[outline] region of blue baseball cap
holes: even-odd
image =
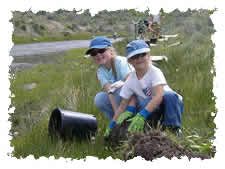
[[[126,49],[126,55],[127,59],[128,59],[138,54],[145,53],[149,52],[150,50],[150,48],[147,43],[143,40],[135,40],[127,44]]]
[[[92,49],[102,49],[112,46],[112,44],[109,38],[107,38],[103,36],[98,36],[91,40],[89,47],[89,48],[85,53],[86,55],[90,53]]]

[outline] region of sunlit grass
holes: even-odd
[[[16,108],[15,113],[10,116],[12,124],[12,133],[14,136],[11,143],[14,148],[13,155],[17,157],[25,157],[32,153],[35,157],[55,155],[55,157],[84,158],[88,155],[104,158],[108,156],[112,156],[116,158],[122,158],[120,154],[105,148],[103,138],[103,133],[108,122],[103,115],[96,108],[93,103],[93,98],[100,88],[96,78],[96,71],[97,67],[92,63],[91,59],[84,58],[85,49],[76,49],[67,52],[64,56],[59,57],[57,61],[53,64],[44,64],[37,66],[32,69],[16,73],[11,79],[11,92],[16,96],[12,98],[12,106]],[[196,32],[191,36],[184,35],[167,42],[159,42],[158,46],[151,48],[151,55],[166,55],[168,58],[168,62],[161,62],[157,63],[165,75],[168,83],[172,88],[183,96],[185,109],[183,114],[182,125],[184,132],[184,136],[180,143],[184,146],[196,152],[212,155],[213,148],[212,143],[214,136],[215,123],[213,121],[215,116],[211,116],[211,111],[216,114],[215,105],[215,99],[212,91],[213,85],[213,74],[214,76],[213,60],[214,55],[212,42],[210,39],[211,33]],[[63,142],[59,140],[51,140],[48,136],[48,121],[52,110],[57,107],[95,115],[98,121],[98,130],[95,142],[84,142],[80,143],[74,142]],[[115,45],[119,55],[125,55],[125,46],[129,40],[125,40],[116,44]],[[24,90],[24,84],[36,83],[36,87],[31,90]],[[182,44],[167,49],[168,44],[181,40]]]
[[[104,158],[112,154],[104,150],[103,141],[103,129],[105,128],[106,122],[102,114],[98,112],[93,104],[93,98],[97,91],[100,90],[95,74],[96,68],[92,63],[92,61],[83,57],[84,49],[80,49],[74,50],[68,52],[65,57],[59,58],[58,63],[54,65],[41,65],[33,69],[17,73],[11,81],[11,90],[15,95],[17,97],[12,98],[12,105],[16,108],[15,113],[11,116],[12,126],[12,132],[18,132],[18,135],[12,140],[12,144],[15,148],[14,155],[23,157],[33,153],[37,157],[41,155],[47,156],[51,155],[68,157],[83,158],[88,155],[98,156],[100,158]],[[59,141],[52,142],[48,136],[48,122],[51,112],[56,107],[60,107],[69,110],[83,112],[95,115],[98,121],[98,131],[95,144],[90,144],[86,142],[78,143],[63,143]],[[33,82],[37,83],[37,87],[29,91],[23,89],[23,84],[32,83]]]
[[[17,36],[13,35],[12,37],[12,41],[16,44],[34,43],[39,42],[47,42],[56,41],[73,40],[78,40],[91,39],[93,35],[91,33],[87,32],[78,32],[80,33],[76,33],[66,36],[62,35],[54,36],[50,36],[46,35],[38,37],[28,36]]]

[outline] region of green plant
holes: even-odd
[[[33,153],[37,157],[54,155],[57,157],[85,158],[89,154],[100,158],[104,158],[111,155],[115,158],[122,158],[120,153],[105,148],[102,136],[108,123],[102,114],[96,108],[93,103],[93,99],[95,95],[100,89],[99,85],[94,73],[97,68],[90,59],[84,58],[85,49],[76,49],[66,52],[65,56],[60,56],[54,64],[44,64],[37,66],[32,69],[16,73],[11,79],[11,85],[10,90],[16,96],[11,98],[12,103],[11,107],[15,107],[15,112],[9,117],[12,122],[12,127],[11,131],[14,136],[11,143],[14,148],[13,155],[17,157],[25,157]],[[164,33],[180,33],[178,38],[171,39],[166,43],[162,42],[158,42],[158,46],[151,48],[151,55],[165,55],[169,58],[167,62],[164,61],[156,63],[163,72],[169,85],[175,90],[183,96],[185,109],[183,114],[182,125],[184,132],[184,138],[180,140],[180,144],[195,152],[207,154],[213,157],[215,147],[211,146],[214,138],[214,133],[215,125],[214,121],[215,116],[211,116],[211,111],[216,113],[215,104],[215,98],[212,91],[213,85],[213,77],[215,74],[215,70],[213,66],[213,59],[214,55],[213,48],[213,44],[210,39],[213,31],[212,25],[208,24],[207,17],[200,17],[197,12],[193,12],[190,17],[188,14],[183,15],[177,10],[170,14],[165,14],[165,20],[163,20]],[[47,135],[47,125],[50,112],[57,106],[75,111],[91,113],[95,115],[98,120],[98,131],[95,143],[86,142],[79,144],[75,142],[62,142],[58,140],[51,142]],[[133,38],[129,37],[114,45],[119,55],[125,55],[125,46]],[[191,36],[188,32],[184,33],[185,21],[192,24],[199,22],[198,28]],[[75,39],[91,38],[92,34],[85,32],[81,32],[70,36]],[[61,37],[53,37],[47,36],[37,39],[41,41],[64,39]],[[24,90],[24,84],[34,83],[37,84],[36,88],[29,90]],[[29,41],[24,37],[20,37],[13,35],[14,41]],[[168,44],[178,41],[183,42],[178,46],[168,48]],[[131,9],[131,16],[140,16]],[[118,13],[122,15],[123,11]],[[104,35],[101,31],[99,34]],[[195,29],[195,25],[191,28]]]

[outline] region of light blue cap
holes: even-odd
[[[150,51],[150,47],[148,45],[144,40],[135,40],[129,43],[128,44],[126,47],[126,55],[127,59],[128,59],[138,54],[145,53],[149,52]]]

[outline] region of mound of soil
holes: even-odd
[[[180,145],[178,145],[162,132],[159,130],[154,129],[150,130],[145,126],[145,133],[139,134],[130,135],[127,130],[129,125],[129,122],[124,122],[120,125],[117,125],[111,132],[109,137],[105,140],[108,146],[110,146],[113,148],[117,148],[122,145],[125,145],[125,149],[123,151],[122,149],[124,160],[128,160],[133,158],[137,156],[141,156],[142,157],[146,160],[152,160],[157,158],[164,157],[163,156],[170,159],[174,157],[176,157],[180,159],[182,156],[186,156],[190,159],[191,158],[196,158],[207,159],[211,157],[204,155],[196,154],[184,148]]]
[[[120,125],[116,125],[112,130],[109,136],[110,137],[105,138],[106,144],[112,147],[116,147],[121,145],[124,141],[127,141],[130,136],[129,132],[128,134],[128,129],[130,122],[125,121]],[[150,128],[156,128],[157,124],[157,122],[152,120],[148,120],[145,124],[144,131],[147,132],[148,132]],[[158,118],[157,116],[156,118]]]
[[[186,156],[190,159],[191,158],[197,158],[206,159],[211,157],[204,155],[196,154],[186,149],[181,146],[176,144],[170,139],[160,131],[152,131],[147,134],[143,134],[135,135],[128,141],[128,146],[124,154],[124,160],[128,160],[134,157],[139,156],[143,157],[146,160],[152,160],[157,158],[164,157],[163,156],[170,159],[174,157],[176,157],[180,159],[182,156]]]

